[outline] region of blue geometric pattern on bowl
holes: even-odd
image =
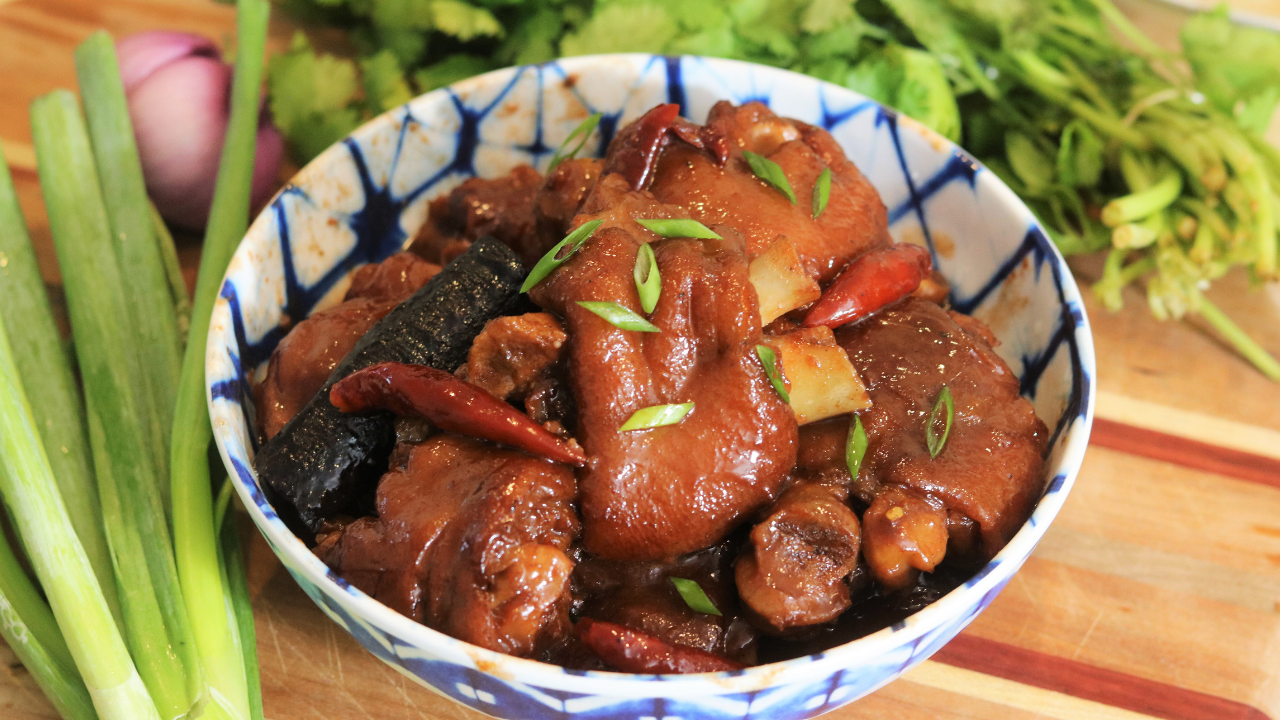
[[[690,57],[616,55],[582,57],[498,71],[423,96],[370,122],[310,163],[255,221],[229,267],[211,325],[206,366],[209,407],[219,450],[251,515],[283,564],[320,608],[380,659],[437,692],[491,716],[523,720],[561,718],[801,719],[832,710],[878,688],[929,656],[968,624],[1013,577],[1061,507],[1081,463],[1092,419],[1094,362],[1091,336],[1077,287],[1059,254],[1029,211],[999,179],[954,145],[913,121],[843,88],[789,72],[740,62]],[[252,468],[254,442],[249,386],[290,324],[342,298],[352,269],[399,251],[425,221],[428,203],[471,176],[497,177],[526,162],[543,169],[564,138],[592,111],[604,114],[598,133],[585,151],[600,155],[617,129],[659,102],[679,103],[685,116],[700,122],[718,100],[765,102],[780,114],[827,128],[883,196],[895,239],[925,244],[952,285],[952,305],[985,319],[1002,341],[999,349],[1053,434],[1046,464],[1046,491],[1028,522],[996,558],[962,586],[897,625],[823,653],[744,671],[690,676],[656,676],[574,671],[493,653],[440,634],[393,612],[337,577],[286,529],[261,491]]]

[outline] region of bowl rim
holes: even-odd
[[[537,660],[515,657],[467,643],[411,620],[337,577],[278,517],[268,517],[258,503],[269,504],[263,495],[256,498],[249,484],[258,485],[256,470],[235,467],[224,444],[229,433],[217,422],[212,384],[206,375],[206,397],[218,450],[239,497],[275,552],[290,555],[285,569],[300,570],[317,589],[355,616],[415,647],[442,646],[454,650],[443,655],[465,654],[479,670],[505,678],[552,688],[576,689],[580,680],[590,681],[595,692],[652,695],[653,682],[659,682],[666,696],[734,693],[778,685],[780,677],[848,666],[856,657],[873,657],[925,635],[959,616],[976,603],[971,599],[1002,587],[1026,560],[1061,509],[1081,467],[1095,413],[1096,365],[1092,332],[1078,286],[1058,249],[1034,214],[1000,178],[958,146],[914,120],[856,92],[807,75],[750,62],[693,55],[665,56],[642,53],[611,53],[564,58],[537,65],[512,66],[477,75],[418,96],[367,121],[306,164],[294,177],[312,173],[336,160],[347,139],[371,132],[377,126],[400,121],[407,109],[417,103],[437,101],[499,77],[529,69],[556,66],[567,75],[576,67],[617,60],[640,63],[673,58],[697,62],[732,73],[745,71],[775,75],[779,80],[816,84],[825,92],[841,94],[860,103],[869,103],[906,128],[922,136],[941,155],[959,155],[982,171],[977,176],[994,194],[996,203],[1017,213],[1029,228],[1041,233],[1060,293],[1059,304],[1077,309],[1074,339],[1085,381],[1075,419],[1066,419],[1058,441],[1062,444],[1058,462],[1051,468],[1046,454],[1045,487],[1031,514],[1008,543],[968,580],[899,623],[818,653],[733,671],[676,675],[664,675],[572,670]],[[269,221],[278,193],[253,220],[234,255],[245,253],[245,240]],[[217,353],[225,348],[212,323],[206,347],[206,368],[212,367]],[[984,607],[980,607],[958,629],[978,615]],[[230,268],[218,287],[229,282]],[[882,685],[900,675],[893,673]]]

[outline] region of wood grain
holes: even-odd
[[[1280,427],[1280,388],[1264,379],[1201,324],[1155,322],[1139,292],[1127,290],[1125,308],[1114,315],[1101,310],[1086,289],[1101,271],[1096,258],[1071,262],[1085,293],[1098,353],[1099,423],[1074,491],[1032,558],[1000,597],[956,641],[901,679],[830,716],[834,720],[1134,720],[1138,718],[1209,720],[1280,718]],[[276,720],[345,718],[459,720],[484,717],[436,695],[375,659],[319,611],[282,569],[254,528],[244,525],[267,717]],[[206,0],[0,0],[0,148],[11,165],[46,280],[56,289],[58,275],[35,174],[26,109],[32,97],[58,87],[74,87],[73,47],[99,26],[119,35],[150,28],[190,29],[222,40],[234,29],[233,8]],[[1273,353],[1280,354],[1280,290],[1250,291],[1246,276],[1236,273],[1218,282],[1209,296]],[[0,642],[0,719],[53,720],[57,716],[7,648]],[[1121,7],[1160,42],[1172,44],[1184,14],[1149,0],[1120,0]],[[272,28],[272,47],[285,44],[295,28],[277,19]],[[189,274],[198,261],[199,246],[188,241],[180,248]],[[1254,0],[1270,10],[1276,0]],[[1270,137],[1280,139],[1280,118]]]

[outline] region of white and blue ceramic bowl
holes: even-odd
[[[940,648],[986,607],[1025,561],[1062,505],[1082,461],[1092,419],[1095,364],[1091,336],[1078,290],[1063,260],[1031,213],[999,179],[954,145],[912,121],[843,88],[790,72],[740,62],[689,57],[619,55],[584,57],[497,71],[425,95],[368,123],[305,167],[253,224],[231,263],[213,317],[206,364],[209,407],[217,444],[241,498],[282,563],[320,608],[380,659],[435,691],[489,715],[516,720],[551,718],[807,718],[834,709],[881,687]],[[998,350],[1021,379],[1021,388],[1052,432],[1044,497],[1014,539],[971,580],[905,621],[824,653],[740,671],[688,676],[657,676],[575,671],[491,652],[438,633],[397,614],[337,577],[286,528],[265,498],[253,470],[254,436],[248,423],[249,381],[262,367],[289,324],[342,297],[351,271],[400,250],[424,222],[428,203],[471,176],[496,177],[525,162],[544,169],[555,149],[589,112],[603,112],[598,139],[585,149],[600,155],[617,129],[658,103],[679,103],[685,116],[700,123],[716,101],[763,101],[779,114],[827,128],[878,190],[887,206],[894,238],[925,243],[952,286],[952,306],[987,320],[1002,342]]]

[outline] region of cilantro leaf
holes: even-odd
[[[1280,97],[1280,35],[1266,30],[1235,25],[1229,18],[1226,4],[1214,11],[1192,17],[1183,27],[1181,37],[1185,55],[1194,72],[1197,88],[1222,111],[1233,114],[1246,128],[1261,132],[1265,130]]]
[[[442,61],[416,71],[413,76],[415,82],[420,92],[427,92],[488,71],[494,67],[485,59],[469,55],[455,54],[447,57]]]
[[[434,0],[431,5],[433,22],[435,29],[463,41],[471,40],[478,37],[501,37],[504,33],[503,27],[489,10],[472,6],[458,0]]]
[[[378,54],[360,61],[360,68],[365,94],[365,104],[372,114],[379,114],[409,101],[413,95],[406,81],[402,70],[394,54],[388,50],[383,50]]]
[[[560,45],[561,55],[569,56],[619,52],[664,52],[667,46],[679,33],[678,23],[668,12],[659,6],[649,5],[610,4],[596,11],[587,22],[576,31],[565,36]]]
[[[275,124],[287,138],[298,159],[307,160],[344,136],[359,124],[360,112],[354,105],[358,91],[355,65],[351,61],[328,55],[316,54],[303,34],[299,32],[294,37],[289,50],[271,58],[267,71],[270,104]]]

